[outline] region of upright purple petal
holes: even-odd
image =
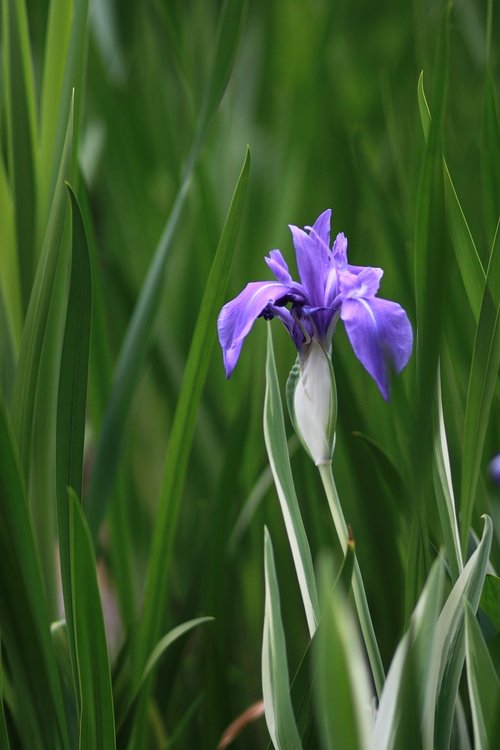
[[[339,233],[336,237],[332,249],[333,258],[335,264],[339,270],[344,270],[347,266],[347,245],[348,247],[347,239],[343,233]]]
[[[276,249],[269,252],[269,257],[265,257],[265,261],[279,282],[288,285],[292,283],[292,278],[290,274],[288,266],[280,250]]]
[[[330,233],[331,213],[331,209],[328,209],[323,212],[319,216],[312,227],[312,231],[316,233],[323,243],[329,248],[330,246]],[[308,229],[310,228],[306,227]]]
[[[229,379],[235,367],[245,338],[251,329],[255,320],[261,315],[268,306],[276,304],[283,304],[288,300],[297,300],[297,294],[287,285],[271,281],[249,283],[237,297],[224,305],[219,315],[217,323],[219,339],[223,352],[223,356],[226,375]]]
[[[325,284],[324,271],[328,266],[328,248],[315,233],[308,234],[303,230],[290,224],[295,249],[298,269],[301,282],[306,291],[309,298],[309,303],[313,306],[322,306],[324,302],[324,288]]]
[[[406,313],[399,304],[386,300],[373,297],[368,299],[350,298],[343,300],[341,310],[341,317],[345,325],[348,337],[357,357],[375,381],[384,399],[389,400],[389,382],[390,368],[399,373],[407,363],[411,354],[413,345],[413,332]]]

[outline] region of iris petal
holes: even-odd
[[[317,234],[324,244],[329,248],[330,246],[330,231],[331,213],[331,209],[328,209],[322,212],[315,222],[312,228]]]
[[[288,285],[270,281],[252,282],[247,285],[238,296],[223,306],[218,318],[217,324],[220,343],[223,351],[223,356],[226,375],[229,379],[237,363],[244,340],[251,329],[255,321],[269,305],[282,304],[289,299],[294,300],[298,296]]]
[[[375,381],[385,401],[389,399],[389,371],[392,367],[397,374],[405,367],[411,354],[413,345],[413,332],[406,313],[399,304],[386,300],[373,297],[368,299],[354,298],[344,299],[341,309],[341,315],[351,344],[357,357]]]
[[[322,306],[324,303],[324,276],[323,269],[328,266],[328,249],[321,240],[315,233],[308,234],[304,231],[296,226],[290,225],[290,229],[292,233],[300,279],[309,299],[309,303],[314,306]]]
[[[265,257],[265,261],[279,282],[285,284],[292,284],[292,278],[290,274],[288,266],[280,250],[276,249],[269,252],[269,257]]]

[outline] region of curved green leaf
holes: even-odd
[[[302,519],[294,485],[285,430],[281,398],[275,362],[271,330],[268,326],[266,370],[266,391],[264,407],[264,434],[266,447],[293,558],[311,638],[316,629],[319,617],[319,608],[314,571],[310,549]]]
[[[301,750],[302,746],[294,716],[290,695],[290,689],[284,629],[281,614],[279,592],[271,540],[267,528],[265,528],[265,609],[262,654],[262,685],[266,722],[275,750]]]
[[[462,451],[461,493],[460,497],[462,545],[465,549],[469,534],[472,515],[481,468],[482,456],[491,407],[497,384],[500,364],[500,220],[499,222],[490,258],[486,280],[483,291],[481,309],[476,331],[469,378],[465,414]]]
[[[498,678],[478,623],[472,608],[466,602],[465,609],[465,623],[467,674],[473,726],[475,748],[487,750],[494,747],[499,735],[500,723],[498,715],[500,707],[500,682]]]
[[[492,534],[492,522],[488,516],[484,516],[484,527],[482,540],[466,565],[447,599],[436,625],[434,647],[431,662],[431,671],[427,685],[424,730],[424,747],[428,750],[437,747],[448,747],[450,740],[459,682],[463,667],[465,655],[464,616],[465,602],[469,602],[473,612],[477,610],[482,589],[491,546]]]
[[[145,592],[143,616],[139,625],[134,654],[134,670],[138,679],[160,632],[167,592],[167,583],[178,519],[180,503],[200,399],[207,372],[215,337],[215,321],[219,310],[223,303],[243,209],[250,164],[250,155],[248,150],[234,193],[207,283],[194,332],[172,428],[156,522],[149,561]]]
[[[96,566],[90,533],[78,499],[71,487],[68,492],[69,512],[69,544],[73,631],[70,637],[73,641],[72,650],[76,655],[75,669],[80,693],[80,735],[79,744],[80,750],[112,750],[115,746],[115,733],[114,714],[110,672],[103,616],[96,573]]]
[[[22,711],[19,715],[17,728],[24,740],[26,747],[41,747],[50,748],[67,747],[67,732],[60,685],[49,630],[49,619],[45,594],[30,521],[20,464],[4,405],[0,394],[0,548],[2,552],[2,563],[0,567],[0,629],[17,695],[22,696]]]

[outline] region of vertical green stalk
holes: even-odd
[[[385,679],[384,670],[371,618],[361,573],[357,559],[355,559],[352,583],[355,602],[362,632],[370,663],[377,693],[380,697]],[[336,487],[332,471],[331,462],[318,466],[321,479],[324,487],[335,528],[344,553],[346,553],[349,535]]]

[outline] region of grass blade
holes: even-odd
[[[112,750],[115,746],[115,735],[114,714],[110,672],[103,616],[96,573],[96,567],[91,537],[79,501],[72,489],[68,491],[70,539],[70,569],[73,624],[73,648],[76,655],[76,670],[80,694],[80,733],[79,746],[81,750]]]
[[[370,746],[372,699],[369,676],[366,667],[364,653],[353,616],[346,598],[340,587],[332,585],[331,566],[323,558],[319,573],[321,609],[322,618],[315,640],[316,696],[317,716],[325,750],[340,748],[347,750],[361,750]]]
[[[445,160],[444,161],[444,183],[448,225],[457,263],[473,315],[476,321],[478,321],[485,276],[484,269],[457,194]],[[431,116],[423,85],[423,75],[421,73],[418,84],[418,98],[421,120],[425,136],[428,137],[431,121]]]
[[[389,748],[409,747],[411,742],[417,742],[421,748],[419,736],[421,714],[423,709],[433,642],[434,630],[440,607],[443,587],[443,566],[439,560],[434,565],[413,614],[407,631],[396,650],[384,686],[378,710],[372,739],[373,745],[378,750],[389,750]]]
[[[86,61],[88,0],[53,0],[50,4],[46,38],[40,112],[41,122],[39,162],[39,182],[37,214],[38,232],[43,236],[58,177],[58,170],[64,149],[65,135],[65,124],[72,109],[74,113],[74,142],[78,144],[84,87]],[[75,185],[76,152],[73,152],[71,175]]]
[[[434,450],[433,473],[436,502],[438,509],[452,580],[456,581],[463,568],[463,563],[460,542],[460,536],[456,514],[454,493],[451,472],[447,439],[443,412],[441,388],[441,376],[439,371],[437,381],[437,396],[436,400],[437,412],[436,419],[437,423],[434,429]]]
[[[18,261],[16,250],[16,242],[14,208],[13,199],[2,156],[0,158],[0,225],[2,229],[2,252],[0,256],[0,280],[12,340],[15,342],[15,349],[17,350],[21,336],[23,316]]]
[[[284,423],[283,412],[275,361],[271,329],[269,325],[267,343],[266,376],[266,391],[264,407],[264,433],[267,451],[293,558],[309,629],[310,637],[315,633],[319,617],[319,606],[311,554],[295,490],[291,469]]]
[[[476,617],[469,604],[465,605],[465,623],[467,674],[474,736],[474,748],[494,748],[499,735],[500,723],[498,716],[498,711],[500,707],[500,683],[498,678]]]
[[[115,370],[114,383],[109,399],[101,433],[96,448],[94,463],[87,499],[87,515],[94,538],[105,513],[105,503],[111,487],[120,453],[122,437],[132,398],[148,348],[150,334],[160,301],[166,264],[188,192],[191,176],[208,131],[208,126],[225,88],[234,59],[244,4],[238,0],[228,0],[222,9],[221,24],[205,101],[191,151],[185,166],[180,187],[170,214],[157,246],[124,340]]]
[[[482,141],[481,158],[484,209],[488,241],[492,243],[500,211],[500,128],[495,91],[494,79],[490,60],[486,78],[486,88],[483,115],[481,139]]]
[[[424,728],[424,747],[430,749],[436,747],[448,747],[450,739],[460,677],[462,672],[465,654],[464,615],[465,602],[468,601],[473,611],[477,610],[485,575],[492,539],[492,522],[488,516],[484,516],[485,524],[481,541],[476,550],[469,560],[448,597],[438,620],[435,632],[435,642],[427,691]]]
[[[57,490],[57,519],[61,576],[67,625],[70,633],[74,633],[73,606],[71,587],[70,522],[67,488],[71,487],[78,496],[82,493],[82,474],[85,422],[92,300],[92,281],[89,254],[84,224],[75,195],[68,185],[72,214],[72,257],[70,286],[66,324],[61,360],[57,414],[56,452]],[[74,649],[74,639],[70,637],[70,647]],[[73,650],[72,658],[75,665],[77,656]]]
[[[35,209],[36,161],[35,157],[36,135],[35,93],[27,16],[24,0],[6,0],[3,4],[3,19],[4,72],[6,84],[6,99],[8,158],[9,173],[11,181],[14,206],[16,241],[19,265],[23,310],[27,308],[35,267],[35,238],[34,231]]]
[[[158,638],[165,607],[168,576],[177,524],[181,494],[184,482],[198,407],[208,368],[210,356],[215,337],[215,322],[217,314],[223,302],[243,209],[251,156],[247,151],[208,279],[186,365],[180,394],[174,418],[165,468],[163,484],[149,562],[145,592],[145,606],[137,637],[134,663],[136,675],[141,674],[148,655]]]
[[[117,680],[117,689],[115,693],[115,704],[117,728],[117,748],[126,748],[129,739],[133,721],[133,715],[138,703],[142,690],[147,683],[148,679],[158,665],[168,648],[181,637],[199,625],[213,620],[213,617],[199,617],[181,624],[168,632],[157,644],[153,650],[147,662],[140,680],[130,695],[125,698],[120,698],[120,676]]]
[[[4,711],[3,692],[3,665],[1,649],[1,640],[0,642],[0,746],[6,750],[10,750],[10,746],[8,733],[5,715]]]
[[[67,732],[63,708],[62,695],[50,636],[48,612],[29,514],[19,460],[3,402],[0,396],[0,548],[2,552],[2,564],[0,568],[0,629],[17,695],[22,697],[22,710],[17,728],[23,738],[26,747],[41,747],[52,748],[67,747]]]
[[[32,291],[21,342],[16,381],[14,387],[12,405],[13,423],[18,440],[20,455],[23,466],[26,470],[29,465],[37,383],[51,301],[54,291],[58,263],[64,236],[64,230],[67,206],[67,197],[64,182],[70,180],[71,154],[73,145],[72,132],[72,115],[70,115],[64,152],[60,167],[58,189],[54,199],[50,220],[41,257]]]
[[[480,314],[477,326],[469,378],[464,425],[462,456],[461,494],[460,499],[462,545],[464,549],[468,539],[480,473],[482,456],[491,407],[496,387],[500,362],[500,222],[499,222],[490,258],[486,280],[484,287]]]
[[[262,684],[266,723],[274,746],[276,750],[301,750],[301,743],[294,715],[291,701],[284,629],[281,614],[279,592],[271,540],[266,527],[264,544],[265,550],[265,586],[266,590],[263,641],[262,650]]]

